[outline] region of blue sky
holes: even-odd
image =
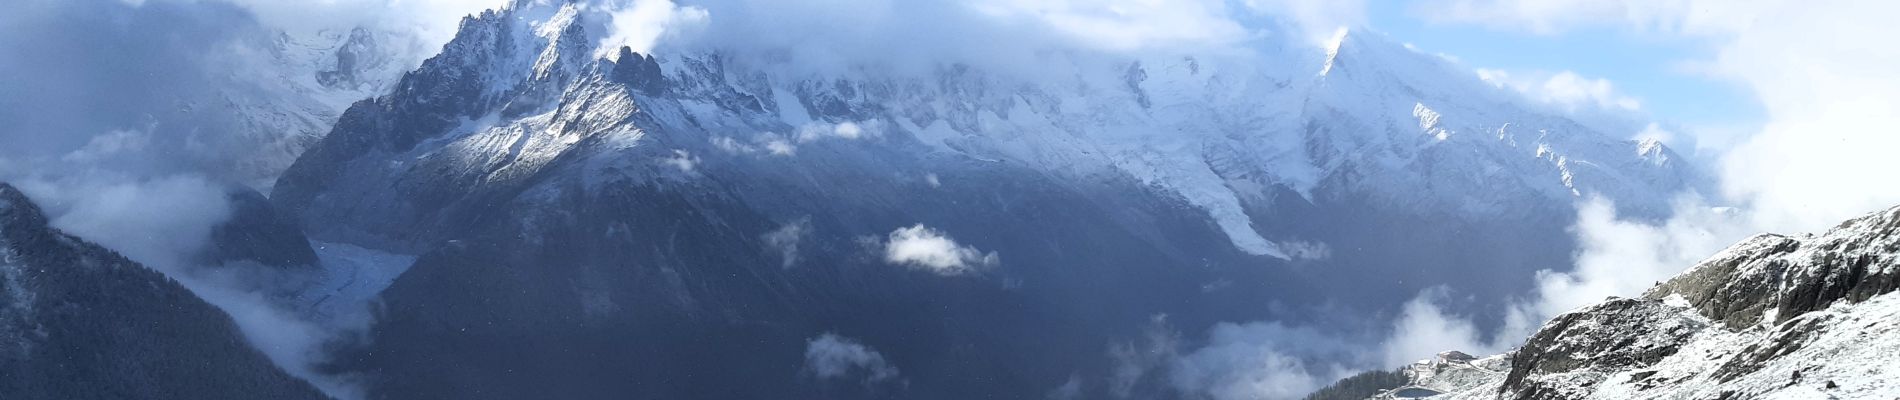
[[[1571,71],[1585,77],[1609,79],[1621,93],[1641,100],[1643,110],[1665,121],[1693,128],[1722,129],[1759,124],[1763,111],[1745,85],[1695,73],[1687,65],[1714,57],[1713,45],[1701,40],[1672,35],[1646,35],[1629,29],[1606,27],[1574,29],[1552,34],[1537,34],[1469,24],[1427,22],[1409,2],[1378,0],[1368,6],[1368,25],[1425,51],[1454,56],[1470,67],[1517,71]]]

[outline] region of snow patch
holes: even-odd
[[[0,305],[0,347],[0,358],[23,359],[31,355],[33,342],[32,333],[41,329],[39,323],[35,321],[37,302],[37,294],[27,287],[26,282],[27,267],[16,250],[0,237],[0,287],[4,288],[6,304]],[[0,213],[12,205],[0,199]]]
[[[326,242],[312,242],[312,248],[316,251],[323,273],[319,282],[300,295],[306,305],[329,320],[347,320],[353,318],[367,317],[368,305],[385,289],[414,264],[416,256],[382,251],[344,243]]]

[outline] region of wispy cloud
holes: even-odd
[[[793,136],[801,143],[806,143],[829,139],[855,140],[871,137],[881,137],[883,130],[883,124],[876,120],[868,120],[860,122],[843,122],[834,124],[830,123],[816,122],[799,127]]]
[[[1331,40],[1339,28],[1356,28],[1366,24],[1368,18],[1366,1],[1362,0],[1248,0],[1244,3],[1254,10],[1284,17],[1291,21],[1311,43],[1323,43]]]
[[[1403,306],[1400,316],[1392,324],[1392,331],[1383,344],[1383,363],[1379,367],[1390,368],[1429,358],[1441,352],[1454,350],[1482,356],[1501,352],[1515,346],[1523,337],[1518,332],[1525,323],[1520,320],[1511,321],[1507,327],[1492,335],[1485,335],[1469,317],[1449,313],[1443,304],[1447,302],[1452,293],[1445,287],[1435,287],[1424,291]],[[1494,339],[1485,340],[1486,336]]]
[[[768,249],[777,252],[780,257],[782,268],[792,268],[799,260],[799,252],[800,244],[812,229],[809,216],[785,224],[779,228],[765,234],[761,237]]]
[[[1619,92],[1609,80],[1601,78],[1587,78],[1570,71],[1549,72],[1541,71],[1511,71],[1479,68],[1477,72],[1481,79],[1496,86],[1513,90],[1533,100],[1557,106],[1571,112],[1594,107],[1603,110],[1639,111],[1643,104],[1639,99]]]
[[[233,209],[228,192],[229,186],[196,174],[173,174],[148,177],[92,168],[54,173],[0,171],[0,180],[15,184],[46,211],[54,227],[106,247],[176,280],[201,298],[227,313],[252,345],[291,374],[309,381],[328,394],[346,399],[361,398],[361,386],[349,377],[322,373],[316,365],[328,361],[327,346],[349,338],[367,328],[368,320],[346,319],[318,322],[309,314],[288,309],[272,295],[297,280],[285,276],[254,274],[204,264],[199,256],[211,246],[213,228],[231,218]]]
[[[617,49],[625,47],[642,54],[650,54],[664,35],[675,34],[683,30],[702,29],[709,21],[709,14],[705,9],[692,6],[680,6],[669,0],[636,0],[627,5],[625,1],[606,1],[599,7],[607,14],[606,33],[599,43],[595,52],[597,57],[604,57],[618,54]]]
[[[1314,361],[1321,358],[1335,358],[1345,354],[1342,340],[1312,329],[1295,327],[1273,322],[1256,322],[1244,324],[1224,323],[1213,327],[1206,345],[1185,354],[1173,362],[1169,377],[1172,385],[1183,393],[1219,400],[1294,399],[1302,397],[1346,375],[1350,371],[1344,365]]]
[[[695,173],[698,166],[701,162],[700,157],[684,150],[679,150],[675,149],[669,156],[662,157],[657,160],[660,164],[674,168],[683,173],[690,174]]]
[[[1433,22],[1478,24],[1539,34],[1553,34],[1583,26],[1602,24],[1629,24],[1669,28],[1676,27],[1679,17],[1694,0],[1641,1],[1557,0],[1425,0],[1413,4],[1413,14]]]
[[[890,381],[898,378],[899,372],[883,355],[872,348],[849,338],[830,333],[825,333],[807,341],[807,347],[805,353],[805,366],[812,376],[822,380],[849,379],[860,379],[867,384]]]

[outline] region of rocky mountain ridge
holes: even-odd
[[[1410,385],[1433,388],[1452,399],[1596,399],[1885,398],[1900,382],[1900,370],[1883,358],[1900,350],[1900,300],[1894,278],[1900,260],[1900,206],[1847,221],[1824,233],[1794,236],[1764,234],[1739,242],[1637,298],[1615,299],[1563,314],[1544,324],[1522,347],[1506,355],[1509,374],[1492,374],[1474,384],[1468,380],[1454,382],[1435,376],[1413,373]]]

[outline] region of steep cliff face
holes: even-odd
[[[283,372],[246,342],[228,316],[172,280],[111,251],[52,229],[39,209],[19,191],[0,182],[0,372],[0,393],[18,399],[95,399],[140,398],[165,399],[250,398],[319,399],[327,398],[309,385]]]
[[[1885,398],[1900,381],[1900,371],[1887,358],[1900,349],[1900,304],[1893,277],[1900,248],[1900,206],[1842,223],[1825,233],[1795,236],[1765,234],[1738,243],[1635,299],[1615,299],[1567,313],[1548,322],[1511,355],[1511,371],[1484,384],[1449,392],[1450,398],[1577,399],[1664,398]],[[1415,377],[1415,385],[1439,386],[1431,377]]]

